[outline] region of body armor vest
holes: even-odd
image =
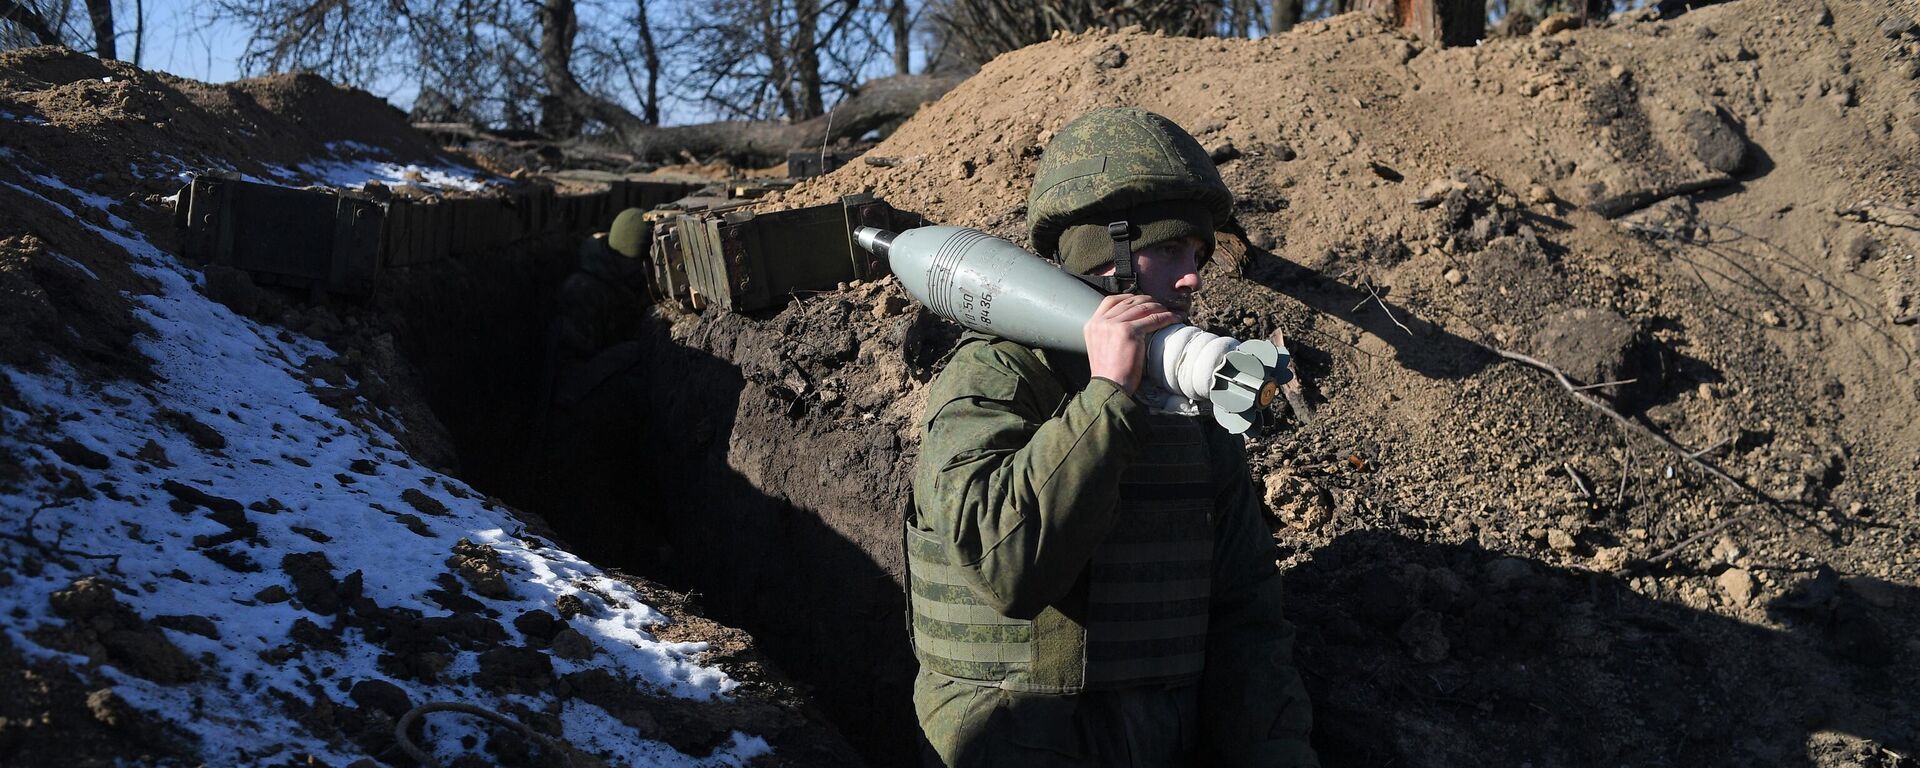
[[[938,537],[909,523],[905,525],[912,640],[922,667],[961,681],[1016,690],[1062,694],[1196,680],[1204,665],[1212,570],[1214,498],[1206,436],[1195,417],[1156,413],[1148,416],[1149,438],[1121,484],[1114,526],[1087,566],[1084,595],[1076,594],[1027,621],[1001,615],[979,598]]]

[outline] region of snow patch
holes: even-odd
[[[384,429],[348,421],[316,398],[304,362],[335,355],[321,342],[241,317],[199,292],[200,275],[112,216],[112,230],[73,216],[73,209],[40,193],[57,189],[96,208],[109,201],[48,175],[27,173],[38,191],[0,180],[126,251],[131,269],[151,280],[154,293],[126,296],[148,329],[134,343],[152,361],[153,383],[87,380],[58,360],[39,373],[0,366],[22,408],[0,407],[0,450],[79,479],[81,489],[35,471],[16,494],[0,494],[0,527],[68,550],[113,556],[113,561],[52,557],[17,539],[0,539],[0,562],[42,561],[39,569],[10,568],[14,581],[0,593],[1,628],[15,646],[34,658],[80,659],[37,644],[29,635],[41,625],[59,625],[48,598],[83,576],[104,574],[132,591],[120,598],[145,619],[168,615],[204,616],[217,630],[217,639],[169,629],[166,636],[203,666],[198,682],[166,687],[106,665],[89,672],[133,705],[198,735],[203,752],[248,763],[265,749],[301,751],[337,765],[362,757],[301,727],[286,704],[310,705],[321,691],[341,700],[352,683],[376,678],[397,684],[414,702],[465,701],[501,711],[508,702],[561,713],[568,741],[636,765],[739,765],[770,750],[764,739],[741,734],[705,759],[681,755],[588,703],[498,692],[475,685],[478,653],[457,648],[436,682],[390,678],[381,663],[392,651],[348,626],[336,651],[296,645],[288,635],[298,621],[330,626],[335,619],[281,595],[297,592],[281,561],[289,554],[323,552],[336,579],[360,572],[365,596],[382,607],[428,618],[450,614],[433,599],[456,540],[463,538],[496,550],[510,591],[504,598],[474,595],[509,637],[524,639],[510,621],[528,610],[552,611],[560,597],[572,595],[591,608],[569,623],[603,651],[582,662],[554,659],[554,673],[602,668],[641,690],[696,700],[723,698],[738,683],[697,661],[706,644],[660,642],[649,630],[668,621],[627,586],[586,562],[525,533],[518,521],[460,481],[413,463]],[[176,497],[181,486],[247,506],[244,533]],[[460,736],[479,732],[469,718],[445,717],[429,728],[444,755],[458,754]],[[98,455],[102,468],[68,465],[45,446],[66,441]],[[437,503],[431,512],[415,508],[421,494]]]
[[[49,121],[44,118],[37,115],[29,114],[20,114],[5,110],[0,110],[0,121],[6,121],[21,122],[30,125],[36,126],[49,124]]]
[[[309,179],[310,183],[348,189],[361,189],[369,182],[379,182],[387,186],[410,185],[436,191],[453,190],[471,192],[483,190],[492,181],[483,172],[448,165],[432,166],[396,163],[385,150],[357,142],[339,141],[326,144],[330,156],[312,159],[294,166],[293,172]]]

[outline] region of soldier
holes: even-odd
[[[1135,108],[1092,111],[1059,130],[1040,159],[1028,211],[1034,249],[1111,293],[1083,329],[1089,351],[1085,358],[970,334],[931,387],[906,536],[913,643],[922,667],[915,682],[914,704],[927,739],[948,766],[1315,766],[1309,702],[1291,662],[1292,627],[1281,618],[1282,589],[1260,496],[1253,488],[1241,441],[1206,418],[1152,411],[1137,398],[1147,337],[1184,317],[1214,243],[1213,226],[1231,215],[1231,195],[1198,142],[1167,118]]]
[[[562,365],[586,361],[615,344],[637,338],[645,292],[642,284],[644,271],[640,257],[650,246],[651,226],[637,207],[621,211],[606,234],[596,234],[581,243],[578,268],[564,280],[557,297],[556,350]]]
[[[594,533],[586,543],[630,541],[653,533],[631,508],[634,436],[644,430],[648,384],[641,336],[645,304],[641,255],[649,244],[650,226],[638,208],[620,212],[607,233],[590,236],[579,248],[580,264],[557,291],[555,319],[549,329],[547,378],[544,385],[540,431],[530,458],[538,468],[542,494],[559,507],[572,510]]]

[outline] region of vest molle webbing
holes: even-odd
[[[1194,417],[1156,414],[1149,417],[1150,439],[1123,482],[1114,527],[1090,561],[1085,625],[1050,607],[1032,621],[1002,616],[978,598],[962,571],[947,560],[946,549],[935,536],[907,524],[906,549],[909,571],[912,639],[923,666],[954,679],[1012,689],[1056,693],[1191,681],[1203,668],[1212,567],[1212,487],[1204,429]]]

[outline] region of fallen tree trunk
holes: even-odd
[[[823,116],[792,124],[775,121],[728,121],[682,126],[660,127],[632,124],[613,126],[623,145],[640,159],[673,159],[685,154],[705,159],[722,158],[739,165],[770,164],[784,159],[789,150],[813,147],[841,138],[853,138],[902,121],[958,84],[960,78],[908,75],[883,78],[864,84],[859,92]]]

